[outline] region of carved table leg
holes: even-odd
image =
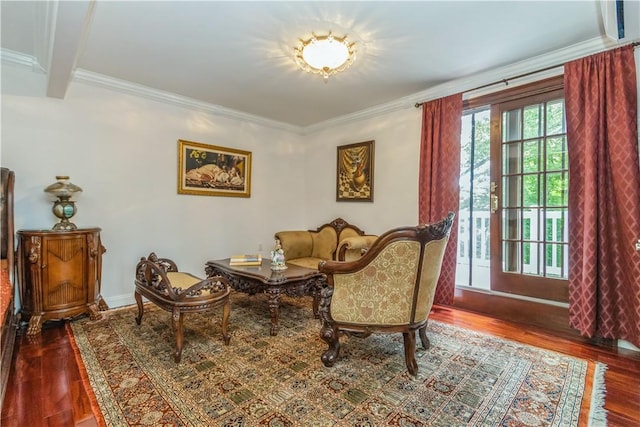
[[[36,316],[31,316],[29,322],[28,328],[27,331],[27,335],[36,335],[40,333],[41,332],[42,322],[42,318],[41,314]]]
[[[94,321],[102,319],[102,315],[99,310],[97,304],[93,303],[88,305],[90,320]]]
[[[326,286],[326,280],[322,279],[315,280],[312,291],[313,293],[313,313],[315,318],[320,318],[319,308],[321,296],[322,289]]]
[[[315,293],[313,296],[313,312],[314,316],[316,319],[320,318],[318,307],[319,307],[320,297],[318,293]]]
[[[329,312],[330,302],[333,292],[333,288],[326,287],[321,290],[321,300],[319,310],[322,320],[322,325],[320,333],[320,338],[327,343],[328,347],[321,356],[321,360],[325,366],[330,367],[334,365],[339,355],[340,349],[340,345],[337,327],[333,322]]]
[[[281,290],[277,289],[270,288],[264,291],[268,296],[268,301],[271,320],[271,324],[270,335],[274,336],[278,334],[279,328],[279,307],[280,291]]]
[[[228,296],[223,306],[222,327],[222,335],[224,343],[227,345],[229,344],[231,338],[228,332],[228,328],[230,312],[230,302]]]

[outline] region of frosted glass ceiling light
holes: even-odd
[[[294,48],[296,62],[304,71],[321,74],[326,82],[329,76],[346,69],[355,61],[356,55],[355,42],[349,43],[346,36],[339,38],[330,33],[325,36],[316,36],[315,34],[308,40],[301,40],[298,47]]]

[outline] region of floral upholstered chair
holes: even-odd
[[[327,286],[321,291],[320,314],[322,319],[321,338],[329,345],[321,358],[326,367],[333,366],[338,357],[340,348],[339,335],[344,334],[365,338],[374,332],[403,333],[406,365],[410,374],[415,376],[419,370],[415,357],[415,333],[417,329],[424,349],[430,346],[426,333],[427,320],[431,309],[444,255],[455,215],[451,213],[438,223],[393,229],[381,235],[361,258],[350,262],[327,261],[319,263],[319,271],[327,275]]]
[[[153,303],[172,314],[171,323],[176,339],[176,349],[174,355],[175,362],[180,363],[183,344],[183,317],[185,313],[201,312],[222,306],[222,337],[225,344],[229,344],[230,340],[228,329],[230,310],[230,288],[226,279],[222,277],[211,277],[203,280],[189,273],[179,272],[176,263],[167,258],[158,258],[155,253],[151,253],[147,258],[142,257],[136,267],[135,290],[134,294],[139,312],[135,319],[140,326],[144,312],[143,296]]]

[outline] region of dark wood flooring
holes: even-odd
[[[3,404],[0,423],[7,427],[16,426],[27,427],[48,426],[94,426],[98,424],[91,410],[89,397],[83,385],[67,332],[62,322],[47,324],[40,337],[33,339],[20,334],[17,339],[8,386]],[[578,357],[606,363],[608,367],[605,377],[607,391],[604,408],[608,410],[608,422],[611,427],[640,427],[640,353],[627,350],[597,345],[574,337],[568,338],[548,333],[542,329],[526,327],[518,324],[452,308],[436,307],[430,318],[436,320],[468,328]],[[581,417],[580,425],[586,426],[586,412]]]

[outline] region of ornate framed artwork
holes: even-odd
[[[178,140],[178,193],[182,194],[235,197],[250,197],[251,179],[251,152],[182,140]]]
[[[373,202],[374,176],[374,140],[341,146],[337,146],[337,156],[336,201],[352,201]]]

